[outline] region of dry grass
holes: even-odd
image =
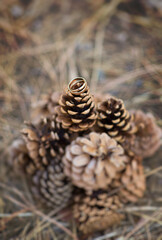
[[[71,219],[69,210],[60,213],[43,211],[34,203],[24,180],[15,174],[7,164],[7,149],[13,139],[18,136],[24,120],[30,120],[30,105],[43,94],[56,89],[60,89],[73,77],[77,75],[83,76],[88,80],[92,91],[108,92],[124,99],[129,108],[141,108],[154,114],[158,124],[162,126],[161,96],[162,90],[162,57],[161,53],[162,33],[162,12],[142,4],[147,1],[119,0],[108,1],[100,0],[96,1],[88,0],[81,1],[38,0],[1,0],[0,5],[0,143],[0,239],[22,239],[26,240],[59,239],[82,239],[77,236],[75,223],[66,219]],[[130,205],[123,211],[127,213],[127,220],[123,221],[120,226],[114,228],[87,238],[89,240],[119,239],[146,240],[162,239],[162,192],[161,188],[162,180],[161,157],[162,153],[160,149],[153,157],[144,161],[147,178],[147,191],[144,198],[137,205]]]

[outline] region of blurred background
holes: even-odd
[[[88,81],[92,93],[109,93],[123,99],[128,109],[139,108],[154,114],[158,125],[162,126],[162,22],[162,0],[156,0],[47,0],[0,0],[0,239],[75,239],[76,227],[72,220],[68,224],[63,213],[52,218],[52,214],[45,215],[41,210],[35,210],[32,204],[26,207],[23,198],[31,199],[25,182],[16,177],[12,170],[7,164],[7,150],[13,139],[20,135],[24,120],[30,120],[30,110],[33,103],[40,99],[42,95],[57,90],[61,90],[73,77],[82,76]],[[109,239],[158,240],[162,239],[162,167],[162,148],[151,158],[144,161],[147,178],[147,191],[144,198],[139,202],[138,206],[130,206],[128,213],[128,219],[121,224],[118,228],[110,229],[103,233],[97,234],[88,238],[98,240]],[[55,221],[60,222],[70,233],[58,228]]]

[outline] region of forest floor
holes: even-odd
[[[30,120],[30,106],[44,94],[56,90],[61,90],[73,77],[82,76],[88,81],[92,92],[109,93],[123,99],[128,109],[142,109],[146,112],[154,113],[158,126],[162,127],[162,21],[162,9],[159,1],[155,1],[153,6],[150,0],[116,0],[108,1],[100,0],[96,1],[90,0],[81,1],[77,0],[28,0],[0,0],[0,7],[0,239],[48,240],[52,239],[63,240],[79,239],[74,221],[66,221],[67,212],[56,214],[52,212],[46,214],[36,206],[31,197],[25,181],[14,173],[7,163],[7,154],[8,148],[12,142],[20,133],[24,120]],[[127,217],[120,225],[104,232],[97,233],[86,239],[91,240],[118,239],[123,240],[162,240],[162,147],[153,157],[145,159],[144,163],[147,180],[147,190],[144,197],[136,205],[130,204],[125,210]]]

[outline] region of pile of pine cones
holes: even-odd
[[[120,211],[128,202],[135,202],[144,195],[145,187],[145,178],[142,163],[142,159],[152,155],[158,148],[160,144],[161,130],[157,126],[153,117],[151,114],[146,114],[141,111],[132,111],[128,112],[125,108],[123,101],[111,96],[91,96],[86,80],[80,77],[72,80],[64,93],[55,92],[49,95],[35,106],[32,122],[26,123],[26,127],[21,131],[23,137],[14,141],[10,150],[10,163],[17,169],[24,173],[34,197],[42,201],[43,205],[53,208],[63,208],[73,201],[73,214],[79,230],[84,234],[88,234],[95,231],[105,229],[119,222],[124,216]]]

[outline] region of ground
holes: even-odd
[[[27,186],[23,178],[16,175],[12,168],[7,164],[8,148],[13,140],[20,135],[20,131],[23,126],[23,121],[31,119],[30,111],[32,104],[44,94],[56,90],[61,90],[74,76],[83,76],[88,82],[92,92],[109,93],[123,99],[128,109],[139,108],[154,114],[158,126],[162,126],[162,113],[161,109],[162,103],[161,95],[162,91],[162,10],[160,1],[144,0],[116,0],[108,1],[100,0],[96,1],[90,0],[81,1],[77,0],[45,0],[1,0],[0,5],[0,239],[77,239],[76,227],[67,210],[58,214],[51,212],[47,214],[37,207],[31,197]],[[144,197],[135,205],[131,204],[125,210],[128,218],[119,226],[86,238],[90,240],[118,239],[158,240],[162,239],[162,191],[161,187],[162,183],[162,147],[155,155],[144,160],[145,172],[147,179],[147,190]],[[70,223],[65,220],[70,219]]]

